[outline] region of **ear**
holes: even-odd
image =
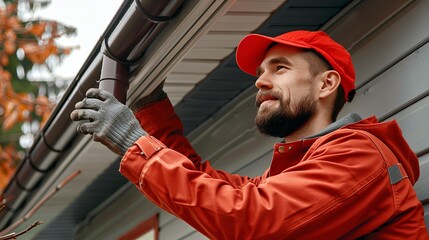
[[[338,72],[334,70],[328,70],[330,71],[325,71],[321,76],[321,80],[319,90],[319,98],[322,99],[327,98],[330,96],[335,96],[335,93],[337,89],[340,85],[341,78]]]

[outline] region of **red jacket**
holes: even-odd
[[[141,137],[126,153],[121,161],[120,172],[138,187],[145,196],[160,207],[182,219],[211,239],[354,239],[364,236],[363,239],[429,239],[424,222],[422,205],[417,198],[412,186],[419,177],[419,168],[418,159],[406,143],[396,122],[378,123],[374,117],[349,125],[317,138],[306,139],[295,142],[275,144],[271,166],[261,177],[250,178],[215,170],[208,161],[202,162],[184,136],[181,123],[167,99],[147,107],[136,114],[143,127],[152,137]]]

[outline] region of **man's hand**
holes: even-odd
[[[130,109],[121,103],[110,93],[101,89],[91,88],[86,93],[86,98],[76,104],[75,109],[70,115],[72,120],[77,121],[81,121],[77,128],[78,132],[92,135],[94,140],[99,142],[106,146],[111,150],[119,155],[123,155],[134,142],[142,136],[147,134],[141,127],[138,121]],[[90,120],[88,121],[83,121],[81,120]]]

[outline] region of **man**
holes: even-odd
[[[424,223],[422,205],[418,200],[412,186],[419,177],[418,159],[406,143],[396,122],[378,123],[374,116],[361,121],[355,114],[335,122],[338,113],[346,101],[351,101],[354,94],[354,71],[349,52],[323,32],[293,31],[274,38],[252,34],[242,40],[237,49],[237,63],[242,70],[258,77],[255,84],[259,91],[255,100],[258,108],[256,123],[261,132],[272,136],[283,137],[284,141],[274,145],[272,164],[261,177],[251,178],[231,174],[213,169],[207,160],[203,163],[183,134],[181,123],[164,93],[159,89],[138,103],[135,112],[136,119],[130,110],[105,91],[94,89],[89,89],[84,100],[76,104],[76,110],[71,113],[72,120],[90,120],[79,125],[78,132],[93,134],[94,140],[102,142],[113,151],[123,156],[119,171],[138,187],[145,196],[160,207],[182,219],[211,239],[330,239],[429,239]]]

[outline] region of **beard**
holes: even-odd
[[[315,113],[316,109],[316,105],[315,101],[311,99],[311,94],[307,94],[304,98],[300,99],[295,106],[294,111],[289,101],[284,101],[281,94],[277,92],[266,93],[258,94],[255,106],[260,107],[261,102],[259,99],[260,95],[269,94],[275,97],[279,101],[279,105],[275,108],[269,108],[259,109],[255,121],[258,128],[261,133],[270,136],[283,138],[289,135],[304,125]]]

